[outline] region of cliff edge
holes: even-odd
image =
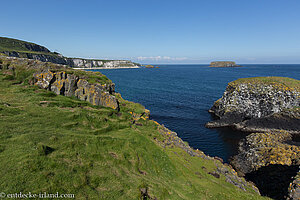
[[[69,58],[64,56],[56,52],[52,52],[45,47],[32,43],[14,39],[2,37],[0,37],[0,52],[6,54],[7,56],[23,58],[33,59],[45,62],[51,62],[57,64],[67,65],[73,68],[81,68],[94,69],[98,68],[102,69],[102,68],[106,69],[123,68],[139,68],[140,64],[132,62],[128,60],[113,60],[95,59]]]

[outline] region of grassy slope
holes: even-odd
[[[280,77],[253,77],[251,78],[244,78],[238,79],[230,83],[231,84],[250,83],[254,84],[258,84],[262,83],[265,84],[271,84],[275,85],[288,87],[290,89],[294,89],[299,92],[300,92],[300,80],[292,79],[294,78]]]
[[[57,56],[57,54],[49,52],[40,52],[32,51],[28,50],[25,46],[26,42],[28,44],[36,45],[36,44],[28,42],[15,39],[8,38],[2,37],[0,37],[0,51],[15,51],[21,53],[41,54],[56,56]]]
[[[218,179],[206,173],[215,169],[213,161],[190,156],[179,148],[161,147],[155,140],[161,141],[165,139],[157,130],[157,126],[153,121],[145,120],[138,121],[142,126],[131,125],[131,116],[128,112],[129,108],[140,107],[124,101],[119,114],[112,109],[95,107],[86,102],[62,96],[57,96],[50,92],[23,84],[14,84],[20,81],[10,80],[11,76],[0,74],[0,175],[1,179],[0,186],[2,192],[10,193],[21,192],[47,192],[74,193],[77,199],[136,199],[140,198],[140,188],[148,188],[150,196],[160,199],[260,199],[261,197],[250,192],[244,192],[231,184],[225,182],[224,177]],[[205,165],[206,171],[201,167]],[[46,146],[51,147],[45,150]]]

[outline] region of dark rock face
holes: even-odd
[[[209,112],[213,113],[219,120],[207,123],[205,127],[212,128],[230,126],[240,130],[249,132],[258,131],[263,132],[277,129],[281,129],[299,132],[300,128],[300,109],[298,109],[300,105],[300,93],[297,91],[281,85],[254,83],[242,83],[238,84],[234,83],[229,83],[221,99],[215,102]]]
[[[211,62],[210,65],[210,67],[240,67],[240,65],[237,65],[235,62],[231,61],[214,61],[216,62]]]
[[[119,109],[119,105],[118,101],[115,96],[111,95],[114,93],[114,84],[107,85],[107,84],[102,85],[97,83],[98,84],[91,84],[86,80],[78,77],[72,74],[68,74],[65,72],[51,72],[50,69],[42,72],[34,74],[35,84],[44,89],[47,89],[59,95],[71,96],[75,96],[81,100],[87,101],[94,105],[104,106],[106,107],[110,107],[114,109]]]

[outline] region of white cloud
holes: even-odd
[[[136,58],[138,59],[136,60],[142,61],[146,60],[157,61],[179,61],[186,60],[189,58],[185,57],[177,57],[161,56],[151,56],[147,57],[141,56]]]

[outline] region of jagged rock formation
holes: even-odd
[[[298,173],[300,162],[300,146],[298,137],[300,132],[300,81],[295,79],[279,77],[257,77],[253,78],[239,79],[229,83],[221,99],[217,100],[209,111],[217,118],[215,121],[207,123],[205,126],[211,128],[228,126],[246,132],[256,132],[249,135],[240,142],[239,153],[231,159],[231,163],[241,176],[245,176],[246,179],[254,182],[259,189],[262,195],[271,197],[275,199],[283,199],[299,197],[298,188],[293,183],[293,177]]]
[[[231,163],[240,175],[244,175],[249,180],[256,184],[262,194],[277,199],[297,199],[300,195],[300,189],[298,184],[297,186],[297,180],[299,183],[299,177],[293,178],[296,176],[299,169],[300,161],[300,143],[294,140],[292,135],[286,131],[282,131],[277,133],[254,133],[249,135],[240,143],[239,150],[239,154],[233,157]]]
[[[218,119],[205,125],[210,128],[230,126],[236,129],[249,132],[257,131],[262,132],[284,129],[293,132],[299,132],[300,128],[300,94],[299,89],[300,85],[300,81],[294,79],[277,77],[257,77],[259,78],[239,79],[230,83],[229,83],[221,99],[217,100],[209,111],[211,113]]]
[[[72,74],[68,74],[65,72],[51,72],[48,68],[48,70],[42,72],[38,72],[34,74],[35,84],[44,89],[47,89],[59,95],[71,96],[75,96],[81,100],[87,101],[94,105],[109,107],[114,109],[118,109],[119,105],[117,99],[112,95],[114,92],[114,84],[106,84],[102,85],[98,83],[96,84],[90,84],[87,80],[80,78],[77,76]]]
[[[231,61],[214,61],[216,62],[211,62],[210,65],[210,67],[241,67],[241,66],[236,64],[235,62]]]
[[[118,110],[119,108],[119,103],[115,95],[115,87],[113,83],[103,75],[99,73],[86,72],[78,70],[75,70],[67,66],[56,64],[42,62],[34,60],[7,57],[1,56],[1,64],[0,69],[9,69],[16,73],[17,69],[20,71],[25,70],[33,73],[33,78],[29,83],[34,84],[44,89],[50,90],[59,95],[72,96],[76,97],[82,100],[87,101],[94,105],[109,107]]]
[[[132,62],[128,60],[101,60],[93,59],[71,58],[65,57],[60,54],[55,52],[51,52],[50,50],[45,47],[36,44],[18,40],[7,38],[0,37],[0,52],[12,57],[26,58],[31,59],[39,60],[45,62],[51,62],[57,64],[69,65],[70,67],[77,68],[139,68],[139,64]]]
[[[285,131],[283,131],[276,133],[254,133],[247,136],[246,139],[241,142],[239,146],[239,154],[233,157],[233,159],[231,162],[236,169],[241,173],[246,174],[257,170],[262,167],[270,165],[285,165],[289,166],[294,165],[300,165],[300,143],[293,140],[293,135]]]

